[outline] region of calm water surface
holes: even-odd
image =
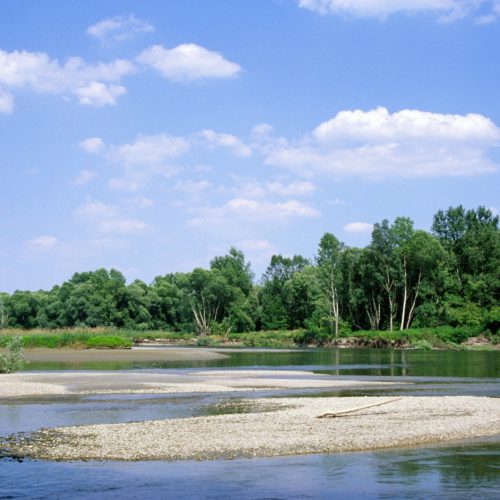
[[[374,452],[264,459],[223,460],[202,462],[107,462],[67,463],[0,460],[0,498],[352,498],[500,498],[500,440],[496,438],[453,445]],[[101,370],[105,369],[178,370],[248,367],[270,369],[306,369],[347,378],[412,382],[411,386],[326,393],[319,390],[303,391],[259,392],[258,396],[291,394],[323,396],[336,395],[344,396],[364,394],[462,394],[500,396],[500,352],[400,351],[361,349],[317,350],[269,352],[256,350],[231,352],[229,358],[215,361],[171,363],[31,363],[29,370]],[[226,411],[242,411],[237,399],[256,395],[237,393],[218,395],[104,395],[30,398],[0,405],[0,436],[21,431],[32,431],[40,427],[105,422],[121,422],[160,418],[180,418],[193,415],[214,414],[215,405],[227,397],[234,398],[234,406],[228,405]]]

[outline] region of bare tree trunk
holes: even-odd
[[[335,337],[338,338],[339,328],[339,305],[337,289],[336,288],[333,277],[330,285],[331,302],[330,304],[331,314],[334,321],[334,327]]]
[[[385,270],[385,275],[384,288],[388,296],[390,319],[389,317],[390,327],[390,331],[393,331],[393,325],[394,319],[398,311],[394,311],[394,306],[392,294],[395,284],[395,280],[390,278],[389,270],[387,264]]]
[[[407,330],[410,326],[413,316],[417,300],[419,293],[421,282],[421,271],[419,271],[418,279],[417,282],[415,290],[415,294],[411,305],[406,324],[406,328]]]
[[[196,328],[200,336],[205,336],[210,335],[211,331],[210,329],[210,325],[212,321],[216,320],[219,307],[219,304],[213,309],[206,305],[204,297],[202,295],[201,300],[201,304],[193,304],[191,308],[194,315],[195,319]]]
[[[403,299],[402,310],[400,326],[400,330],[403,330],[405,326],[405,321],[406,307],[408,295],[407,273],[406,262],[406,258],[403,259],[404,265],[403,263],[404,271],[404,290]]]
[[[376,302],[372,294],[371,302],[368,306],[364,306],[369,319],[370,325],[371,330],[378,330],[380,325],[381,315],[381,302],[379,296]]]

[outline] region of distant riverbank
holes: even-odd
[[[159,330],[143,331],[124,329],[111,329],[101,328],[49,330],[41,329],[30,330],[8,329],[0,330],[0,348],[7,346],[10,338],[14,336],[22,337],[24,349],[46,348],[97,349],[127,349],[135,345],[144,345],[158,343],[164,345],[210,347],[257,347],[280,348],[315,347],[358,347],[412,349],[499,349],[498,336],[481,334],[477,329],[442,326],[442,327],[389,331],[360,331],[345,333],[338,337],[332,336],[319,337],[306,330],[280,330],[234,333],[219,335],[198,336],[192,333],[170,332]]]

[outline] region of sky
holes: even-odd
[[[207,266],[212,258],[234,246],[243,251],[259,280],[273,253],[314,257],[320,237],[328,231],[350,246],[367,246],[374,223],[400,216],[413,218],[416,228],[430,230],[435,211],[461,204],[470,209],[483,205],[498,213],[500,206],[500,0],[106,0],[0,0],[0,291],[50,289],[75,273],[104,267],[120,269],[129,282],[137,278],[151,283],[155,276]]]

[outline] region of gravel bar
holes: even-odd
[[[409,446],[483,436],[499,435],[500,431],[500,400],[494,398],[463,396],[445,397],[405,397],[381,406],[365,409],[334,418],[316,418],[320,415],[382,402],[391,399],[382,397],[319,398],[273,398],[245,400],[251,412],[243,414],[232,414],[118,424],[88,425],[47,429],[33,434],[12,436],[0,443],[0,447],[13,455],[52,460],[109,460],[126,461],[149,460],[200,460],[226,458],[312,454]]]

